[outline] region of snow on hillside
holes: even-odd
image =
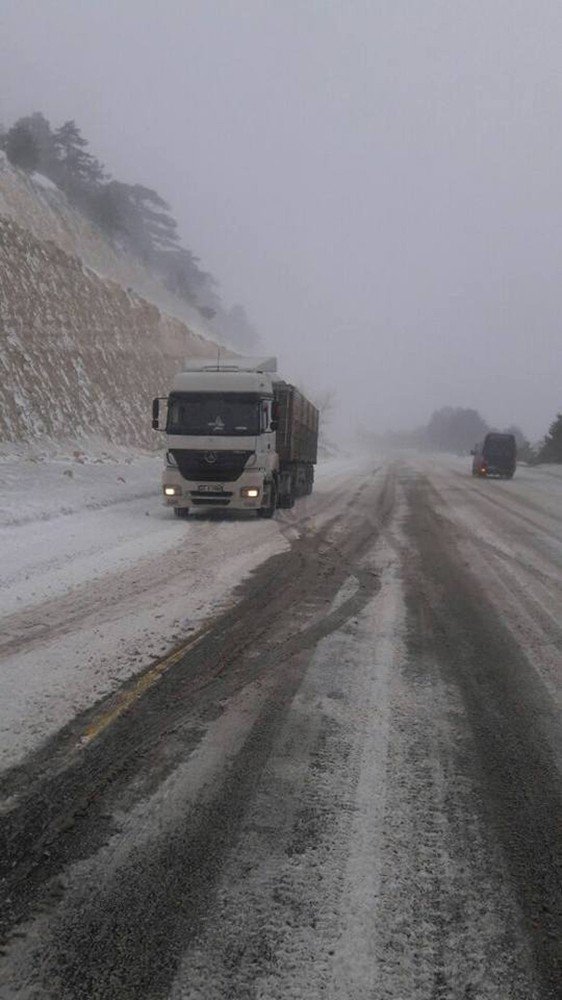
[[[107,277],[126,288],[130,288],[169,315],[180,319],[188,324],[193,332],[201,336],[214,338],[214,334],[210,333],[198,311],[172,294],[136,260],[109,243],[100,230],[68,202],[63,192],[47,178],[37,173],[29,175],[11,165],[4,153],[0,150],[0,215],[13,220],[28,230],[40,240],[51,240],[67,253],[77,256],[97,273]]]
[[[58,192],[59,190],[56,184],[49,178],[44,175],[37,172],[33,172],[30,176],[31,179],[34,184],[47,190],[53,192]]]

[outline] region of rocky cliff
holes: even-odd
[[[12,442],[35,440],[43,436],[76,440],[98,434],[115,443],[153,447],[155,436],[150,427],[150,400],[166,391],[172,375],[187,356],[210,356],[217,347],[193,332],[183,321],[167,316],[146,299],[99,274],[54,241],[37,237],[37,215],[41,218],[43,236],[49,231],[45,218],[32,213],[26,226],[4,215],[0,203],[0,440]]]

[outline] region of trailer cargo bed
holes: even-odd
[[[280,463],[316,463],[317,457],[319,414],[317,408],[311,403],[293,386],[284,382],[274,382],[274,397],[278,405],[277,447]]]

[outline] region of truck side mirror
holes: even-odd
[[[270,421],[270,427],[271,431],[276,431],[278,428],[278,420],[274,419]]]
[[[155,431],[159,429],[159,398],[155,398],[152,402],[152,427]]]
[[[272,403],[271,411],[272,419],[271,424],[275,423],[278,424],[279,416],[279,403],[276,399]]]

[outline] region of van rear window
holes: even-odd
[[[502,435],[489,435],[486,439],[484,445],[484,453],[488,455],[493,454],[499,456],[513,456],[516,449],[515,441],[512,436]]]

